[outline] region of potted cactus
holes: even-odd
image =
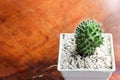
[[[75,33],[61,33],[60,36],[60,44],[59,51],[58,66],[58,70],[61,71],[62,74],[65,79],[66,80],[108,80],[113,71],[115,71],[115,65],[114,54],[113,47],[112,34],[108,33],[103,33],[103,32],[100,28],[100,24],[95,21],[96,20],[92,20],[88,19],[90,20],[85,20],[78,24],[75,30]]]

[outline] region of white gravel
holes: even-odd
[[[89,57],[89,56],[84,59],[81,58],[81,56],[76,54],[75,49],[75,45],[76,47],[75,43],[75,39],[73,34],[67,34],[69,35],[64,35],[64,39],[62,39],[62,47],[63,45],[61,52],[62,50],[61,54],[62,52],[61,56],[60,67],[62,69],[111,69],[112,67],[111,53],[110,49],[111,50],[110,38],[108,35],[107,37],[103,36],[104,38],[104,42],[102,46],[101,44],[101,47],[96,49],[95,53]]]

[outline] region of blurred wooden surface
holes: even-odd
[[[59,34],[63,32],[74,32],[74,29],[77,24],[82,20],[87,18],[94,19],[95,19],[103,24],[102,29],[104,29],[104,32],[108,32],[113,33],[116,64],[116,70],[113,74],[110,80],[120,80],[120,27],[120,1],[118,0],[0,0],[0,80],[30,80],[30,79],[35,78],[35,79],[33,80],[63,80],[62,76],[61,75],[57,70],[55,65],[57,65],[57,61],[59,44]],[[34,77],[38,77],[40,78],[36,78]]]

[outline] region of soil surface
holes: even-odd
[[[61,57],[60,65],[61,67],[59,68],[64,69],[112,69],[112,65],[111,54],[111,46],[110,37],[111,36],[107,35],[102,36],[104,37],[104,41],[103,45],[102,45],[98,48],[96,50],[93,55],[83,58],[80,55],[76,54],[75,49],[75,45],[76,47],[75,41],[74,34],[66,34],[68,35],[64,35],[62,41],[62,49],[61,54],[62,52]]]

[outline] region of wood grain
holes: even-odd
[[[95,19],[102,24],[102,29],[104,29],[104,32],[109,32],[113,34],[116,65],[116,70],[113,74],[110,80],[119,80],[120,78],[120,34],[119,36],[120,28],[120,15],[119,17],[120,11],[120,1],[118,0],[96,0],[98,1],[90,0],[4,0],[0,0],[0,79],[3,80],[27,80],[31,79],[38,80],[63,80],[62,76],[61,76],[60,72],[58,72],[56,68],[58,55],[59,41],[59,34],[63,32],[74,32],[74,30],[76,26],[81,20],[86,19]]]

